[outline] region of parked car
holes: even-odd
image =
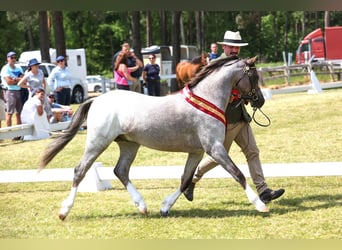
[[[100,76],[101,75],[88,75],[86,78],[87,83],[88,87],[88,91],[91,92],[101,92],[102,90],[102,82],[104,79],[106,87],[106,92],[111,90],[112,88],[113,90],[112,85],[110,79],[105,78]]]
[[[101,92],[102,86],[102,79],[100,75],[90,75],[86,77],[86,79],[88,87],[88,92]]]
[[[71,102],[76,104],[80,104],[81,103],[88,98],[88,87],[86,83],[84,83],[81,79],[75,78],[72,77],[71,94]],[[54,67],[56,67],[56,65],[51,63],[40,63],[39,68],[43,71],[45,78],[47,78],[51,72]],[[23,63],[18,63],[17,65],[21,66],[24,72],[25,72],[27,68],[27,64]],[[51,91],[48,85],[47,88],[47,93]]]

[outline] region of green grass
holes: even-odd
[[[104,191],[96,193],[79,193],[74,206],[65,222],[59,221],[57,214],[61,201],[68,195],[69,183],[47,184],[11,184],[2,186],[0,200],[1,204],[0,231],[0,238],[25,239],[319,239],[341,239],[342,234],[340,217],[341,213],[342,197],[340,190],[341,177],[301,177],[299,178],[286,178],[270,179],[269,185],[284,187],[287,191],[283,198],[268,205],[272,212],[265,214],[259,213],[249,204],[240,187],[232,179],[204,179],[199,183],[195,193],[195,200],[191,202],[186,201],[184,197],[180,198],[171,211],[171,215],[167,218],[162,218],[159,214],[159,210],[162,199],[168,194],[174,191],[179,182],[170,180],[156,181],[138,181],[134,182],[144,197],[149,209],[149,216],[145,218],[140,215],[131,203],[128,193],[117,182],[113,182],[114,190]]]
[[[64,222],[59,221],[57,215],[61,203],[69,193],[71,182],[0,184],[0,239],[7,239],[338,239],[342,238],[341,216],[342,200],[341,188],[342,176],[335,177],[308,177],[268,178],[267,183],[274,188],[282,187],[286,189],[284,197],[269,204],[270,213],[264,214],[258,213],[248,201],[241,187],[231,179],[204,179],[197,185],[194,202],[189,202],[182,196],[173,207],[169,218],[161,218],[159,212],[162,200],[179,186],[179,180],[134,180],[133,182],[144,198],[150,214],[147,218],[141,216],[133,205],[127,192],[119,181],[112,181],[113,190],[104,191],[96,193],[79,193],[72,210]],[[303,93],[276,95],[265,103],[263,110],[272,120],[272,125],[266,129],[252,124],[261,154],[261,160],[265,163],[310,162],[342,162],[341,148],[342,142],[342,126],[341,105],[342,89],[332,89],[317,95],[310,95]],[[32,142],[19,142],[5,141],[0,144],[0,169],[36,169],[39,157],[51,139]],[[142,147],[133,166],[160,165],[183,165],[187,156],[182,153],[171,153],[155,151]],[[73,167],[78,163],[83,151],[86,132],[80,132],[72,142],[49,164],[47,168]],[[118,155],[117,146],[114,144],[97,159],[106,166],[114,166]],[[238,148],[234,145],[231,151],[231,157],[237,163],[245,163],[244,157]],[[263,121],[260,115],[257,120]]]

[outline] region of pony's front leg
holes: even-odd
[[[61,207],[61,208],[58,215],[61,220],[64,220],[66,218],[70,211],[72,207],[73,206],[77,191],[77,186],[71,188],[71,190],[68,197],[62,202]]]
[[[162,208],[160,210],[161,215],[164,217],[168,216],[170,212],[171,207],[173,206],[179,197],[182,193],[179,187],[175,192],[164,199],[162,203]]]
[[[147,207],[142,196],[141,195],[130,181],[129,181],[126,187],[130,195],[135,206],[137,206],[140,213],[146,215],[147,215]]]
[[[248,199],[255,207],[259,212],[267,212],[269,211],[265,204],[262,202],[258,196],[252,189],[246,181],[246,179],[242,172],[240,170],[236,165],[231,159],[224,149],[223,145],[219,144],[216,144],[214,150],[213,150],[211,155],[215,161],[219,163],[226,171],[230,173],[235,180],[242,186],[246,194]]]

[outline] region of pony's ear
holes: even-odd
[[[255,64],[255,63],[258,58],[258,56],[254,56],[253,58],[249,58],[247,61],[248,64]]]

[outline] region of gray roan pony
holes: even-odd
[[[258,75],[254,64],[257,57],[249,59],[239,59],[235,57],[230,57],[218,61],[204,67],[193,79],[190,84],[177,93],[161,97],[152,97],[130,91],[116,90],[108,92],[98,97],[85,101],[76,111],[68,129],[53,141],[47,148],[40,162],[40,169],[44,168],[64,147],[76,134],[83,122],[87,120],[87,136],[85,149],[82,160],[74,170],[73,184],[69,196],[62,202],[62,206],[59,212],[59,219],[64,220],[73,206],[78,186],[93,163],[106,148],[114,141],[118,144],[120,151],[119,159],[114,169],[114,173],[127,189],[134,203],[142,214],[147,214],[147,208],[143,198],[130,181],[129,172],[131,165],[135,158],[140,145],[158,150],[176,152],[187,152],[188,156],[182,177],[180,186],[175,193],[171,194],[164,200],[160,211],[162,216],[167,216],[178,198],[191,182],[195,169],[203,156],[204,152],[213,157],[243,187],[250,202],[261,212],[268,212],[268,209],[247,183],[244,175],[232,161],[228,155],[223,145],[226,123],[224,112],[227,106],[232,87],[238,88],[241,93],[251,97],[256,103],[259,98],[264,100],[258,84]]]

